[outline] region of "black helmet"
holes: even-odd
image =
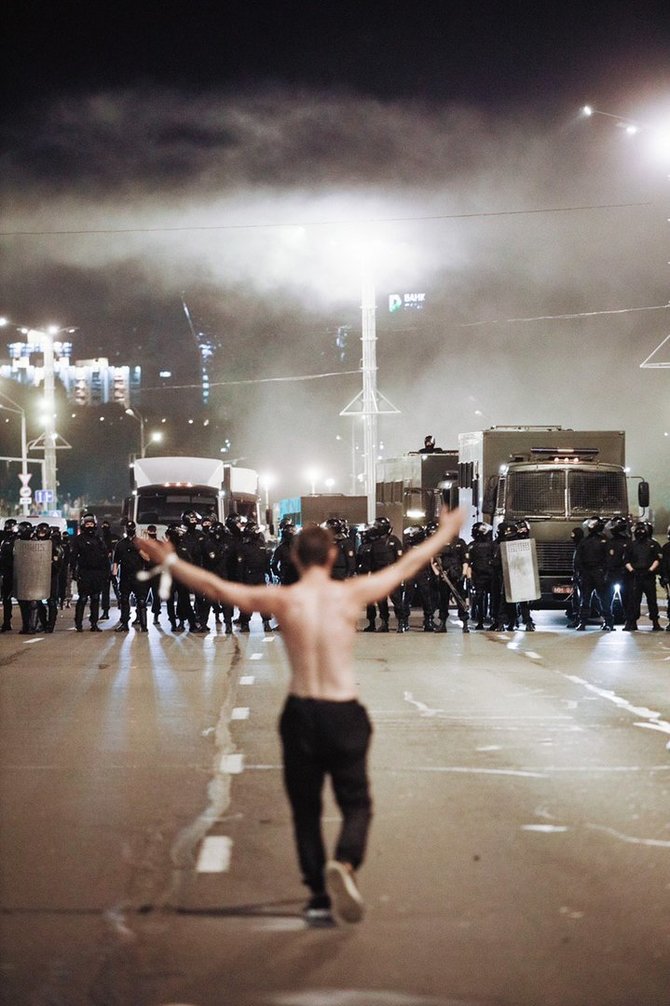
[[[175,545],[181,538],[185,531],[184,527],[175,523],[172,523],[167,526],[165,534],[168,541]]]
[[[131,520],[127,520],[124,525],[124,528],[127,536],[130,538],[134,537],[136,534],[136,523]]]
[[[629,526],[626,517],[622,515],[616,515],[606,524],[606,530],[608,530],[614,535],[618,537],[627,537],[629,532]]]
[[[12,518],[5,519],[4,531],[13,531],[16,527],[17,523],[16,519]]]
[[[222,539],[226,536],[227,532],[225,525],[221,522],[217,520],[213,522],[209,532],[210,535],[218,540]]]
[[[439,521],[435,519],[432,519],[427,522],[426,527],[426,532],[427,536],[433,535],[437,530],[439,526]]]
[[[517,533],[518,537],[523,538],[529,538],[531,530],[530,523],[524,519],[516,523]]]
[[[21,540],[26,540],[32,537],[33,528],[32,524],[28,521],[23,520],[18,523],[17,528],[18,535]]]
[[[383,537],[390,534],[392,531],[392,526],[390,520],[384,516],[380,516],[375,519],[373,526],[375,530],[375,536],[379,537]]]
[[[285,516],[280,521],[278,526],[281,538],[284,539],[291,537],[295,534],[296,530],[294,521],[290,516]]]
[[[199,514],[193,509],[187,509],[181,513],[181,522],[184,526],[193,528],[200,522],[201,518]]]
[[[148,524],[146,530],[148,536],[153,538],[157,537],[157,526],[154,524]]]
[[[570,533],[570,537],[573,542],[577,545],[584,537],[584,532],[583,528],[578,526],[573,528]]]
[[[473,524],[471,531],[474,540],[484,540],[492,531],[491,526],[485,522],[480,521]]]
[[[650,537],[649,524],[645,521],[638,521],[635,525],[633,531],[634,537],[639,540],[642,540]]]
[[[498,538],[501,540],[513,540],[517,535],[518,529],[516,524],[510,521],[502,521],[498,527],[497,532]]]
[[[35,537],[44,540],[50,538],[51,530],[49,524],[46,522],[41,522],[36,525],[35,531]]]
[[[336,517],[329,517],[325,522],[323,526],[331,531],[335,536],[339,535],[344,536],[348,535],[349,530],[346,518],[334,516]]]
[[[592,534],[601,533],[604,529],[604,523],[603,518],[596,516],[584,520],[583,527],[588,534]]]
[[[421,525],[413,525],[403,531],[403,536],[408,546],[413,547],[426,539],[427,535],[426,528]]]
[[[60,528],[56,527],[52,527],[50,530],[50,538],[53,540],[57,541],[57,542],[61,540],[62,536]]]

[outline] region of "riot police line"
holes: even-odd
[[[83,513],[76,537],[47,524],[8,519],[0,536],[0,581],[3,609],[2,632],[12,631],[15,600],[20,612],[22,634],[55,631],[59,611],[74,604],[75,631],[101,631],[100,622],[109,619],[112,592],[119,610],[116,632],[147,632],[149,616],[157,627],[165,614],[172,632],[208,633],[211,614],[226,634],[250,631],[251,615],[215,603],[174,582],[164,602],[159,595],[158,578],[149,576],[150,564],[136,544],[136,525],[127,520],[121,538],[114,538],[108,522],[99,527],[94,513]],[[474,630],[535,630],[530,601],[508,601],[503,571],[504,543],[529,539],[531,530],[529,522],[502,522],[495,532],[484,522],[474,523],[469,543],[458,536],[410,581],[401,585],[390,597],[367,607],[365,632],[390,632],[392,611],[394,630],[399,633],[409,632],[412,609],[420,608],[423,632],[447,632],[450,607],[455,608],[463,633]],[[670,539],[663,547],[655,540],[651,524],[616,516],[608,522],[593,516],[571,532],[574,549],[573,591],[568,603],[569,626],[583,632],[594,615],[608,631],[622,620],[625,631],[637,631],[642,599],[646,600],[652,631],[661,631],[656,593],[657,576],[667,593],[670,582]],[[214,513],[202,516],[188,509],[165,532],[179,556],[226,579],[249,584],[291,584],[299,577],[291,557],[291,542],[299,530],[290,516],[280,520],[278,541],[269,541],[253,519],[233,513],[222,524]],[[342,516],[327,519],[338,554],[331,573],[336,580],[381,570],[435,532],[436,521],[410,526],[398,538],[387,517],[380,516],[370,525],[351,527]],[[265,632],[274,629],[269,612],[259,612]],[[156,537],[156,527],[150,524],[146,534]]]

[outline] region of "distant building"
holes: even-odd
[[[68,400],[79,406],[97,406],[109,403],[117,403],[125,408],[130,407],[139,394],[141,383],[141,366],[111,366],[105,357],[71,362],[72,346],[71,342],[53,341],[54,374],[64,386]],[[8,344],[10,363],[0,365],[0,376],[14,380],[23,385],[39,387],[44,381],[44,351],[37,332],[30,332],[27,338],[35,341],[16,342]]]

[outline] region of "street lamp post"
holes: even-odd
[[[141,413],[134,408],[130,407],[125,409],[125,413],[138,421],[140,426],[140,457],[144,458],[146,453],[145,434],[145,419]]]
[[[12,405],[8,406],[0,403],[0,408],[20,415],[21,425],[21,480],[23,489],[27,488],[29,479],[27,468],[28,464],[27,451],[26,416],[25,410],[10,398],[3,393],[0,396]],[[28,514],[30,503],[30,495],[22,495],[20,498],[24,516]]]

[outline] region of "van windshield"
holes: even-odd
[[[178,523],[181,518],[181,514],[186,510],[192,509],[202,514],[217,510],[217,496],[213,490],[193,488],[138,490],[136,523],[144,524],[148,523],[163,524]]]

